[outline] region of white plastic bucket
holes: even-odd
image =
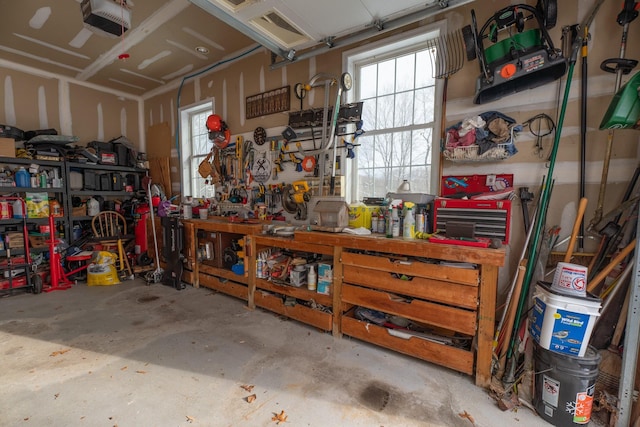
[[[587,267],[580,265],[563,262],[559,262],[557,265],[551,288],[563,294],[569,295],[586,296],[588,271]]]
[[[587,349],[591,334],[596,320],[600,316],[601,300],[594,297],[572,297],[561,294],[550,288],[547,283],[539,282],[535,289],[529,329],[532,336],[540,346],[548,350],[577,357],[583,357]]]

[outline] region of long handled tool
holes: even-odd
[[[584,197],[580,199],[580,200],[577,214],[572,231],[571,236],[567,250],[563,261],[566,263],[570,262],[573,252],[574,246],[581,228],[582,222],[583,217],[587,206],[588,200]]]
[[[637,3],[633,0],[625,0],[623,10],[618,16],[617,22],[623,26],[622,35],[620,46],[619,57],[605,60],[601,65],[601,70],[616,73],[615,87],[614,94],[618,92],[620,88],[623,74],[627,74],[637,65],[637,61],[625,60],[626,46],[628,36],[629,24],[637,17],[637,13],[633,13]],[[595,212],[591,224],[591,228],[600,221],[602,217],[604,200],[608,178],[608,174],[613,145],[614,129],[609,129],[607,137],[607,142],[604,159],[598,200]]]
[[[154,271],[149,271],[145,276],[146,284],[153,284],[161,282],[163,274],[163,270],[160,266],[160,260],[158,248],[156,227],[155,223],[154,214],[154,209],[152,203],[151,182],[151,178],[147,176],[143,179],[147,181],[147,191],[149,202],[150,210],[151,226],[153,230],[153,234],[155,257],[155,263],[156,267]]]
[[[442,110],[441,115],[440,132],[441,130],[439,171],[438,182],[441,181],[443,174],[443,165],[446,131],[446,109],[448,82],[450,76],[454,74],[462,68],[464,64],[465,46],[462,30],[458,30],[451,33],[429,40],[428,45],[428,49],[432,64],[432,74],[435,79],[443,79],[442,99],[441,106]]]
[[[579,30],[578,35],[573,42],[563,100],[559,116],[554,140],[549,159],[549,168],[547,178],[541,190],[539,212],[534,227],[534,232],[526,268],[527,268],[519,300],[512,332],[512,336],[507,353],[507,369],[503,383],[512,383],[514,379],[515,365],[514,351],[525,305],[528,299],[528,292],[537,261],[540,241],[546,219],[546,215],[551,195],[551,185],[553,181],[553,174],[567,107],[573,74],[579,49],[582,45],[582,37]],[[597,0],[590,13],[582,24],[580,28],[589,27],[604,0]]]

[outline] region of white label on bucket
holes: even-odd
[[[560,388],[560,382],[546,375],[543,375],[543,381],[542,400],[546,403],[553,406],[555,408],[557,408],[558,404]]]

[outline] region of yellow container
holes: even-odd
[[[372,215],[379,213],[380,209],[378,206],[368,206],[361,204],[356,205],[350,205],[349,210],[349,227],[354,228],[365,227],[363,228],[371,229]]]

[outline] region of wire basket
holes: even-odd
[[[492,148],[480,154],[480,148],[478,145],[474,144],[466,146],[455,147],[442,151],[445,159],[456,162],[467,161],[488,161],[503,160],[511,157],[513,144],[511,142],[507,143],[497,144]]]

